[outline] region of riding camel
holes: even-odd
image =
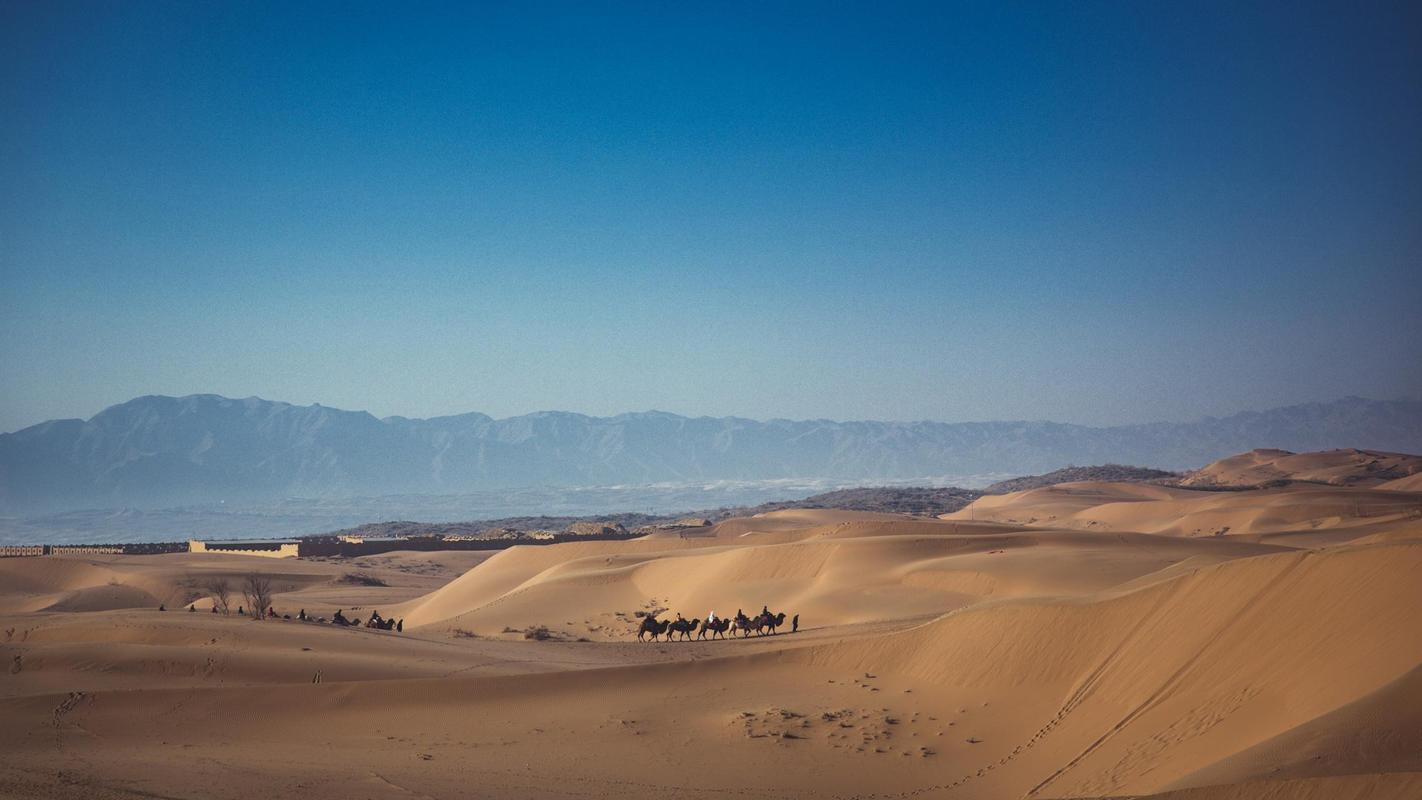
[[[670,623],[667,633],[668,641],[672,640],[673,634],[679,634],[683,640],[687,640],[691,639],[691,633],[697,629],[702,620],[696,619],[689,620],[679,619]]]
[[[656,641],[659,636],[663,634],[667,634],[672,621],[659,621],[650,616],[643,618],[637,634],[638,641],[644,641],[645,634],[651,634],[652,641]]]
[[[759,615],[753,619],[739,614],[733,621],[730,628],[730,632],[733,636],[738,633],[743,637],[748,636],[751,630],[760,630],[760,619]]]
[[[778,628],[784,624],[786,616],[784,612],[776,614],[767,613],[761,615],[761,620],[763,627],[769,631],[772,635],[776,633]]]
[[[697,637],[699,639],[705,639],[708,631],[712,633],[711,639],[719,637],[723,638],[726,631],[731,628],[732,621],[728,619],[722,618],[714,621],[707,620],[701,623]]]
[[[772,634],[776,633],[776,628],[783,624],[786,617],[785,613],[773,614],[767,611],[748,619],[743,615],[737,617],[733,622],[731,628],[732,634],[739,632],[743,638],[752,632],[762,636],[768,631]]]

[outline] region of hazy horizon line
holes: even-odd
[[[1205,414],[1189,419],[1160,420],[1106,425],[1094,425],[1049,419],[982,419],[942,420],[925,418],[906,420],[861,418],[855,419],[836,419],[825,417],[791,417],[777,416],[760,419],[732,414],[719,416],[707,415],[691,415],[657,409],[621,412],[610,415],[600,415],[561,409],[543,409],[502,417],[496,417],[476,410],[423,417],[414,417],[397,414],[378,416],[367,410],[346,408],[315,402],[303,404],[257,396],[232,397],[207,391],[182,395],[144,394],[105,407],[88,418],[76,417],[57,417],[47,419],[9,431],[0,431],[0,436],[12,435],[47,424],[69,421],[89,422],[109,411],[145,399],[156,399],[180,401],[196,398],[212,398],[232,402],[256,401],[302,409],[322,408],[345,413],[366,414],[379,421],[402,420],[421,422],[477,415],[499,422],[543,415],[564,415],[596,420],[608,420],[622,417],[663,415],[689,420],[706,419],[743,421],[764,424],[779,422],[821,422],[838,424],[869,423],[912,425],[917,424],[938,424],[945,425],[1011,423],[1045,423],[1095,429],[1140,427],[1161,424],[1183,424],[1228,418],[1245,414],[1311,405],[1331,405],[1350,400],[1391,403],[1422,402],[1422,398],[1404,396],[1388,399],[1351,394],[1327,400],[1311,400],[1259,408],[1245,409],[1221,416]]]

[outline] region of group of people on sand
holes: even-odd
[[[363,626],[372,629],[403,632],[403,619],[382,618],[377,610],[373,610],[369,619],[364,622],[358,619],[345,617],[342,609],[338,609],[333,616],[331,623],[342,626],[355,627]],[[308,615],[303,607],[298,613],[295,619],[305,622],[326,623],[324,616],[319,618]],[[260,618],[292,620],[291,614],[279,615],[273,607],[269,607],[266,613],[259,617],[255,614],[252,616]],[[240,616],[248,616],[244,606],[238,606],[236,613]],[[197,610],[195,604],[190,604],[187,611],[194,614]],[[211,609],[211,613],[220,613],[215,604]],[[166,611],[166,605],[160,604],[159,611]]]
[[[712,609],[705,620],[697,619],[688,620],[678,611],[675,620],[658,620],[656,611],[647,615],[641,622],[637,635],[638,640],[642,641],[650,634],[652,641],[657,641],[659,636],[665,635],[669,642],[678,637],[683,640],[690,640],[694,631],[697,639],[706,639],[709,632],[711,638],[724,638],[727,632],[745,637],[754,632],[758,635],[775,634],[786,621],[786,613],[771,613],[767,606],[763,606],[762,611],[753,617],[747,616],[741,608],[733,618],[720,617]],[[790,621],[792,633],[798,632],[799,614],[794,614]]]
[[[357,618],[348,618],[344,616],[342,609],[338,609],[333,616],[332,623],[342,625],[354,627],[361,626],[372,629],[403,632],[403,619],[389,618],[382,618],[377,609],[373,610],[369,618],[363,623]]]

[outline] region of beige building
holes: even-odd
[[[200,540],[189,540],[189,553],[211,553],[276,558],[298,557],[299,553],[299,542],[290,540],[255,540],[217,541],[208,542]]]
[[[52,555],[101,555],[124,554],[124,548],[120,545],[55,545],[48,548],[48,553]]]

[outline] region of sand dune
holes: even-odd
[[[0,560],[0,613],[42,611],[96,611],[167,606],[177,609],[191,602],[204,611],[211,609],[211,600],[204,595],[203,585],[211,577],[227,577],[236,593],[243,576],[255,571],[272,577],[278,607],[304,606],[314,613],[329,615],[337,608],[362,603],[397,603],[432,590],[487,557],[486,552],[408,553],[398,552],[344,561],[330,560],[283,560],[212,554],[179,554],[156,556],[106,556]],[[342,579],[352,575],[370,576],[386,585],[376,587],[352,584]]]
[[[986,520],[1037,527],[1068,528],[1101,531],[1133,531],[1184,537],[1242,537],[1257,541],[1306,546],[1335,544],[1408,525],[1422,518],[1422,494],[1353,487],[1331,487],[1302,484],[1244,492],[1194,491],[1180,488],[1111,483],[1069,483],[1004,495],[982,497],[967,508],[942,517],[947,520]]]
[[[1404,454],[1352,449],[1342,449],[1298,454],[1282,450],[1259,449],[1215,462],[1189,475],[1180,484],[1189,487],[1238,486],[1253,486],[1280,480],[1304,481],[1347,486],[1377,486],[1385,482],[1422,473],[1422,457]]]
[[[1021,528],[822,512],[778,515],[728,522],[691,541],[655,538],[629,543],[596,542],[556,548],[522,547],[505,551],[429,596],[392,609],[414,627],[458,628],[492,635],[506,628],[540,624],[573,636],[623,640],[632,636],[635,612],[662,607],[702,618],[713,609],[723,616],[744,608],[756,612],[762,604],[802,616],[808,626],[839,625],[936,615],[990,598],[1087,593],[1106,589],[1191,559],[1203,564],[1270,550],[1236,542],[1177,542],[1157,537],[1029,532]],[[568,622],[568,597],[577,597],[588,613]],[[755,546],[744,546],[745,537],[754,537]]]
[[[517,547],[493,555],[405,553],[366,559],[272,561],[215,556],[14,559],[0,564],[0,752],[0,797],[724,797],[1171,798],[1175,800],[1414,798],[1422,786],[1422,581],[1422,514],[1407,509],[1420,495],[1384,481],[1375,486],[1306,484],[1229,493],[1135,484],[1070,484],[980,500],[972,509],[940,520],[826,511],[787,511],[629,541]],[[279,585],[277,609],[402,615],[405,633],[155,609],[208,573],[238,576],[259,568]],[[761,605],[801,615],[801,633],[729,641],[637,643],[637,611],[663,607],[695,616]],[[551,640],[528,640],[524,632],[543,625]]]
[[[1422,492],[1422,472],[1406,477],[1396,479],[1379,484],[1376,488],[1384,490],[1404,492]]]

